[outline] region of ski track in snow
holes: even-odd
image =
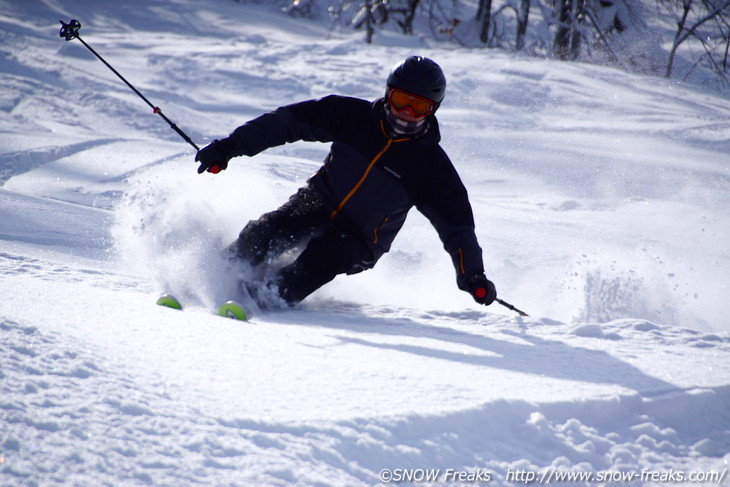
[[[380,32],[376,44],[366,47],[359,33],[329,32],[330,23],[293,20],[263,6],[230,2],[102,2],[91,11],[74,0],[40,4],[0,0],[0,455],[0,486],[108,485],[359,486],[382,484],[381,472],[439,470],[440,476],[426,485],[475,485],[478,481],[457,482],[443,475],[448,470],[490,473],[490,485],[522,485],[511,472],[719,473],[728,485],[730,454],[729,234],[730,130],[727,97],[664,80],[627,75],[607,68],[524,58],[503,53],[424,46],[421,40]],[[82,15],[83,36],[199,143],[227,134],[243,121],[285,103],[333,93],[373,98],[383,95],[382,79],[395,61],[415,51],[432,54],[446,68],[450,93],[439,114],[445,145],[469,189],[488,271],[504,298],[533,315],[522,319],[498,306],[478,307],[454,287],[451,265],[426,219],[413,212],[392,250],[373,271],[334,281],[293,311],[256,313],[248,324],[222,319],[209,311],[233,294],[236,283],[214,256],[251,219],[279,205],[317,169],[327,150],[321,145],[299,144],[277,148],[253,159],[234,160],[222,176],[196,175],[191,150],[78,42],[60,40],[56,21]],[[184,312],[160,308],[153,303],[162,290],[184,296]],[[596,478],[561,485],[600,485]],[[645,485],[637,476],[619,485]]]
[[[619,470],[640,472],[641,468],[687,470],[717,467],[711,458],[721,458],[727,451],[728,434],[717,427],[728,422],[729,387],[679,389],[674,387],[647,394],[628,393],[604,398],[547,402],[501,399],[438,414],[416,413],[337,420],[313,419],[279,421],[274,412],[267,418],[252,418],[233,413],[219,414],[179,398],[188,394],[162,377],[144,377],[123,361],[110,360],[82,342],[68,342],[61,334],[2,320],[3,376],[1,409],[4,417],[4,479],[17,486],[27,480],[43,480],[43,484],[84,485],[93,474],[94,483],[171,485],[203,483],[247,485],[374,485],[382,468],[427,468],[488,469],[501,484],[510,469],[578,468],[583,471]],[[727,340],[703,336],[687,343],[682,333],[648,324],[625,323],[606,326],[618,337],[650,334],[682,348],[700,346],[701,352],[728,350]],[[382,395],[376,380],[370,393],[383,401],[398,400],[397,395]],[[557,325],[536,325],[526,339],[536,339],[546,327],[550,330]],[[512,327],[501,325],[487,336],[511,332]],[[311,321],[334,320],[330,314],[314,314]],[[424,353],[406,344],[400,346],[402,353]],[[361,329],[362,321],[346,320],[352,328]],[[310,399],[305,392],[299,400],[303,408]],[[608,382],[616,376],[614,371],[606,370]],[[439,360],[454,360],[442,352]],[[520,381],[513,381],[512,387],[520,389]],[[653,338],[648,349],[656,348]],[[407,328],[400,333],[413,335]]]

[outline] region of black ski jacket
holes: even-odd
[[[332,142],[331,149],[319,171],[308,180],[309,185],[317,191],[328,210],[331,222],[359,236],[368,242],[376,260],[389,250],[392,242],[404,223],[408,212],[414,205],[432,223],[455,266],[459,288],[467,290],[469,277],[483,271],[482,252],[475,235],[473,215],[467,192],[450,160],[439,144],[440,134],[436,117],[428,116],[428,128],[422,136],[413,138],[395,138],[390,136],[385,127],[383,98],[372,102],[355,98],[333,95],[317,100],[312,100],[282,107],[261,116],[237,128],[227,140],[234,156],[252,156],[268,148],[299,140]]]

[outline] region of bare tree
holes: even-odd
[[[374,27],[381,27],[392,18],[406,35],[413,35],[413,23],[420,0],[404,0],[398,4],[387,0],[361,0],[357,11],[350,24],[356,29],[366,26],[366,42],[371,43],[374,32]],[[330,6],[330,15],[338,19],[341,17],[343,11],[352,3],[350,0],[340,2],[339,8],[334,9]]]
[[[492,20],[492,0],[479,0],[479,2],[476,17],[477,20],[481,20],[480,41],[486,44],[489,42],[490,28]]]
[[[681,2],[664,2],[665,6],[675,13],[677,28],[668,60],[665,74],[667,78],[671,77],[677,50],[684,42],[691,38],[697,39],[704,49],[706,59],[717,71],[719,66],[722,66],[721,72],[727,69],[727,57],[729,40],[727,30],[723,31],[723,28],[727,29],[728,21],[730,17],[730,0],[713,1],[709,0],[702,1],[694,0],[681,0]],[[712,33],[703,32],[700,36],[698,32],[703,25],[712,20],[719,29],[714,33],[719,34],[724,43],[724,53],[720,64],[715,58],[717,49],[708,45],[706,38],[712,38]]]
[[[235,0],[245,3],[273,3],[287,6],[283,10],[294,16],[313,17],[326,6],[333,23],[366,30],[365,42],[371,42],[375,31],[389,22],[410,36],[418,29],[431,29],[432,39],[453,41],[472,48],[478,45],[525,51],[538,56],[553,55],[558,59],[604,62],[626,69],[663,74],[667,77],[677,76],[678,71],[686,79],[704,77],[703,82],[710,82],[715,75],[723,87],[730,87],[730,0],[454,0]],[[662,52],[661,33],[648,24],[665,21],[667,12],[676,25],[666,61],[656,63],[657,53]],[[459,12],[465,9],[476,11],[475,22],[461,23]],[[658,6],[658,10],[651,10],[651,5]]]
[[[558,27],[554,38],[553,51],[556,56],[562,60],[574,60],[578,57],[585,15],[584,11],[585,7],[585,0],[558,0]]]
[[[524,50],[527,31],[530,5],[530,0],[519,0],[519,6],[516,6],[511,3],[507,3],[503,5],[492,14],[490,22],[494,24],[494,28],[490,28],[490,36],[498,39],[497,43],[503,46],[505,39],[504,33],[499,28],[499,22],[505,20],[505,12],[513,12],[516,24],[516,29],[514,47],[516,51]]]
[[[525,42],[525,37],[527,32],[529,13],[531,2],[530,0],[520,0],[520,8],[517,17],[517,29],[515,47],[516,51],[520,51],[524,48]]]
[[[415,13],[420,1],[421,0],[408,0],[404,14],[404,19],[402,24],[399,22],[405,34],[409,35],[413,35],[413,21],[415,17]]]

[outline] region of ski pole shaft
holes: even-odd
[[[82,39],[78,33],[81,25],[77,20],[73,19],[67,24],[61,20],[62,27],[59,35],[68,41],[77,39],[106,66],[130,88],[135,93],[153,109],[153,113],[157,114],[177,133],[198,152],[201,149],[174,123],[166,116],[163,113],[159,107],[153,104],[112,66],[88,44]]]
[[[504,301],[498,298],[497,297],[496,302],[509,309],[516,312],[521,316],[526,317],[530,316],[529,315],[523,311]]]

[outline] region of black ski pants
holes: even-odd
[[[303,187],[281,207],[247,224],[229,250],[237,258],[257,266],[303,244],[304,248],[293,262],[277,271],[274,280],[282,299],[292,306],[298,303],[339,274],[353,274],[372,267],[375,262],[373,254],[364,239],[335,226],[330,222],[328,212],[316,192],[311,187]]]

